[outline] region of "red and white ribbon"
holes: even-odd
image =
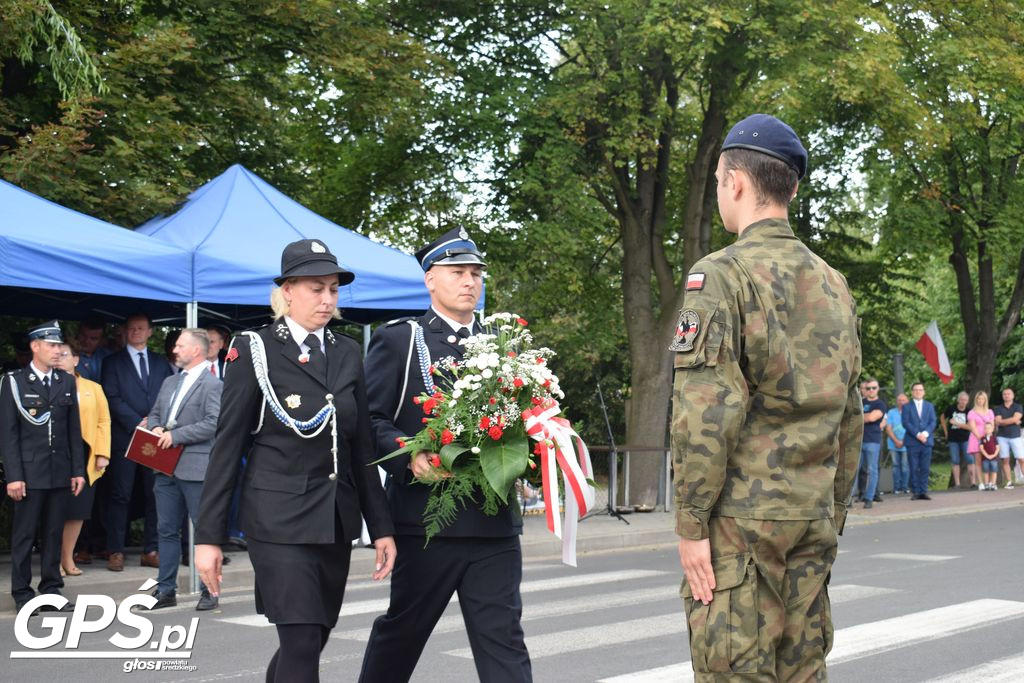
[[[572,428],[568,420],[558,416],[561,407],[553,400],[535,408],[524,410],[522,414],[527,434],[538,442],[541,461],[542,485],[548,529],[562,540],[562,560],[566,564],[576,567],[576,540],[578,520],[594,507],[595,490],[587,481],[594,476],[588,449],[582,439]],[[562,530],[563,524],[558,514],[558,492],[557,477],[560,470],[565,486],[565,506],[564,535]]]

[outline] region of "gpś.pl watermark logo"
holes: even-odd
[[[153,639],[155,627],[145,615],[131,611],[137,607],[149,611],[158,600],[147,592],[157,584],[150,578],[139,589],[143,594],[131,595],[118,605],[111,597],[104,595],[79,595],[72,613],[49,612],[30,630],[30,618],[35,610],[44,606],[62,609],[69,601],[61,595],[47,594],[36,596],[21,609],[15,620],[14,629],[17,641],[25,649],[10,652],[11,659],[125,659],[127,655],[132,657],[124,662],[124,671],[145,670],[195,670],[195,666],[183,661],[190,659],[200,619],[194,616],[188,625],[165,625],[159,638]],[[119,623],[118,629],[108,640],[113,649],[96,651],[79,650],[81,636],[86,633],[98,633],[112,625],[116,619]],[[63,642],[63,649],[53,647]]]

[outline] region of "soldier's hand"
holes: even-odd
[[[710,540],[706,539],[697,540],[681,539],[678,547],[681,564],[690,587],[694,599],[700,601],[707,606],[713,598],[713,590],[716,585],[711,562]]]
[[[15,501],[20,501],[26,496],[26,483],[23,481],[16,481],[7,483],[7,493],[10,498]]]
[[[376,554],[376,562],[375,567],[376,571],[371,575],[374,580],[382,580],[388,576],[392,571],[397,554],[395,541],[392,536],[377,538],[374,543]]]
[[[415,477],[420,480],[430,482],[451,475],[440,470],[432,464],[431,459],[437,455],[426,451],[419,451],[411,458],[409,466]]]
[[[219,545],[199,544],[195,546],[195,564],[201,580],[213,597],[219,596],[220,587],[222,580],[222,573],[223,553]]]
[[[84,477],[73,477],[71,480],[71,489],[73,496],[78,496],[83,489],[85,485],[85,481]]]

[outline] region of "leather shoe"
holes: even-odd
[[[869,500],[864,502],[864,506],[863,504],[864,509],[870,509],[874,506],[873,505],[872,501]]]
[[[16,603],[16,613],[20,613],[21,611],[27,603],[27,602]],[[39,616],[39,608],[33,610],[29,616],[30,617]]]
[[[243,551],[247,551],[248,549],[247,541],[240,537],[229,537],[226,545],[232,546],[238,549]]]
[[[172,591],[164,593],[160,593],[158,589],[151,594],[158,600],[151,609],[157,609],[169,607],[173,607],[177,605],[176,597],[176,593]]]
[[[107,569],[116,572],[120,572],[124,570],[124,554],[120,552],[114,552],[110,554],[107,563]]]
[[[140,566],[143,566],[155,568],[159,568],[159,555],[157,551],[151,551],[142,555],[140,559]]]
[[[92,555],[87,551],[80,551],[75,553],[73,557],[74,563],[84,565],[92,564],[93,560]]]
[[[58,608],[52,605],[43,605],[38,608],[37,612],[65,612],[69,613],[74,611],[75,607],[74,603],[69,601],[67,604],[60,608]]]
[[[218,607],[219,598],[211,595],[208,591],[204,589],[201,594],[201,596],[196,606],[196,611],[205,611],[212,610]]]
[[[919,495],[919,499],[922,500],[931,500],[930,496],[928,494],[924,493]]]

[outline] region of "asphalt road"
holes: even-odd
[[[1024,681],[1024,511],[1020,507],[936,518],[884,522],[851,528],[842,540],[831,584],[836,643],[828,665],[832,681]],[[523,579],[524,623],[536,681],[628,683],[690,680],[688,648],[678,589],[681,578],[673,546],[584,554],[577,570],[551,561],[527,563]],[[262,681],[265,666],[277,645],[274,629],[254,613],[251,592],[227,593],[218,611],[196,614],[189,603],[151,615],[156,641],[167,628],[173,642],[199,617],[187,663],[194,671],[137,671],[132,674],[156,681]],[[20,682],[73,680],[83,682],[117,680],[138,654],[119,651],[108,641],[116,631],[132,637],[139,632],[116,621],[100,633],[84,633],[77,651],[68,650],[65,640],[41,653],[119,652],[114,659],[6,659],[0,678]],[[372,618],[386,607],[387,587],[353,576],[341,618],[321,661],[323,681],[355,681]],[[413,680],[421,683],[477,680],[457,604],[452,604],[431,639]],[[13,618],[0,619],[0,652],[30,651],[15,639]],[[50,632],[38,617],[29,622],[29,633],[40,638]],[[102,610],[91,608],[87,618],[94,621]],[[174,660],[169,654],[140,662]]]

